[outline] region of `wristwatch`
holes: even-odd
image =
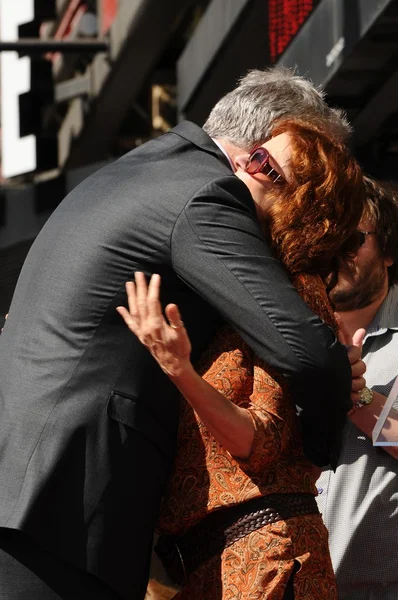
[[[372,402],[374,394],[372,390],[365,386],[361,391],[360,394],[360,400],[353,404],[352,410],[355,410],[363,407],[364,406],[368,405]]]

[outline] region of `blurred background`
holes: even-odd
[[[215,102],[234,86],[239,76],[249,69],[278,64],[294,67],[326,90],[329,103],[344,108],[353,125],[352,150],[368,173],[383,180],[398,181],[398,0],[0,0],[0,100],[1,104],[0,211],[0,316],[7,312],[20,269],[32,242],[51,213],[66,194],[85,177],[103,165],[187,118],[201,125]]]

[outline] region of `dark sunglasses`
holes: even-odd
[[[366,237],[369,235],[375,235],[376,233],[375,231],[371,231],[357,230],[346,240],[341,249],[345,253],[350,254],[355,256],[358,252],[360,248],[364,245],[366,241]]]
[[[365,244],[367,236],[376,234],[376,232],[375,231],[371,231],[357,230],[354,235],[356,236],[357,241],[358,249]]]
[[[245,168],[247,173],[253,175],[261,172],[270,177],[273,183],[277,183],[280,184],[285,182],[285,181],[281,174],[280,174],[269,164],[270,155],[266,149],[262,147],[260,147],[253,150],[250,154],[247,161]]]

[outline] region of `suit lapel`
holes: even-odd
[[[183,121],[168,132],[173,133],[185,139],[203,151],[207,152],[214,155],[226,165],[230,170],[231,167],[227,157],[217,145],[213,141],[202,128],[191,122],[187,121]]]

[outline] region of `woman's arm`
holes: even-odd
[[[164,372],[168,375],[197,414],[208,430],[221,445],[233,456],[244,459],[249,457],[253,443],[255,431],[253,421],[249,411],[238,406],[225,397],[196,373],[190,360],[191,345],[176,305],[168,305],[165,310],[169,323],[163,317],[159,300],[160,275],[153,275],[148,287],[143,273],[135,273],[135,283],[127,282],[126,289],[128,298],[129,310],[123,307],[117,309],[130,329],[149,350]]]
[[[244,459],[248,458],[251,452],[254,438],[254,424],[249,411],[236,405],[224,396],[200,376],[196,372],[190,363],[190,367],[182,370],[181,374],[175,377],[170,374],[170,377],[186,400],[190,404],[213,437],[233,456]]]

